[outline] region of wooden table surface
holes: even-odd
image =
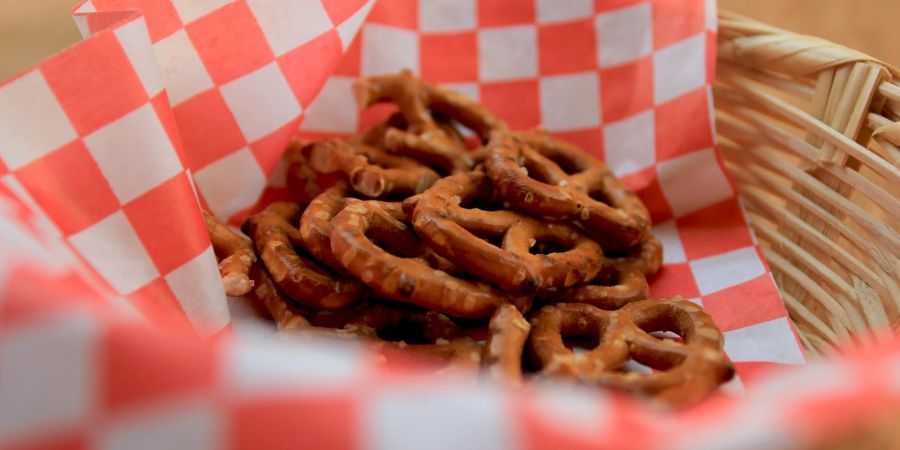
[[[719,0],[720,8],[735,11],[771,24],[804,33],[817,35],[870,54],[886,61],[900,65],[900,6],[900,0]],[[78,41],[79,35],[68,13],[77,0],[0,0],[0,80],[7,78],[37,63],[44,58]]]

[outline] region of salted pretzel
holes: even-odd
[[[303,306],[318,310],[330,310],[346,308],[360,300],[365,292],[365,286],[349,276],[341,276],[326,269],[312,259],[298,254],[296,248],[302,248],[299,232],[292,224],[298,220],[301,211],[297,204],[288,202],[276,202],[246,220],[245,227],[255,243],[257,251],[278,287]]]
[[[431,258],[427,258],[426,248],[409,226],[399,203],[353,200],[332,220],[331,244],[332,250],[345,268],[377,292],[393,300],[416,305],[455,317],[477,319],[487,319],[502,303],[511,303],[524,311],[530,304],[530,297],[508,295],[486,284],[458,277],[447,272]]]
[[[648,276],[656,273],[661,269],[663,258],[663,246],[661,241],[649,232],[638,244],[630,248],[613,252],[606,252],[607,259],[622,266],[627,266]]]
[[[339,173],[325,174],[315,171],[308,160],[309,144],[298,139],[292,140],[282,158],[286,167],[286,177],[285,182],[292,201],[304,206],[308,204],[330,186],[341,180],[343,175]]]
[[[330,242],[331,226],[331,221],[344,206],[347,198],[352,195],[350,187],[344,182],[339,182],[323,192],[313,200],[303,212],[300,219],[299,236],[305,248],[320,262],[335,270],[341,272],[345,270],[332,251]]]
[[[571,302],[586,303],[605,310],[616,310],[629,303],[645,299],[649,296],[649,286],[645,275],[634,263],[613,259],[607,259],[602,270],[592,279],[585,284],[568,288],[543,290],[538,293],[536,300],[541,303]]]
[[[524,133],[495,133],[486,147],[489,153],[485,163],[488,173],[502,196],[518,209],[543,217],[572,220],[583,228],[607,250],[618,250],[636,245],[649,231],[650,219],[648,211],[637,195],[622,184],[605,165],[591,157],[575,146],[553,138],[541,130]]]
[[[489,325],[489,336],[484,347],[483,356],[484,365],[490,378],[496,380],[518,385],[522,383],[522,356],[531,326],[518,310],[510,305],[506,304],[498,308],[491,319]]]
[[[502,210],[485,211],[476,206],[493,207],[491,180],[480,170],[450,176],[440,180],[419,197],[413,212],[413,223],[418,234],[436,252],[470,273],[514,292],[533,292],[537,289],[572,286],[593,278],[602,267],[603,255],[600,246],[569,224],[543,220],[512,211]],[[541,253],[541,247],[550,247]],[[489,239],[499,243],[495,246]]]
[[[256,261],[256,255],[253,249],[253,244],[206,211],[202,211],[207,231],[210,237],[214,251],[220,261],[218,267],[226,294],[230,296],[243,296],[253,287],[253,282],[249,277],[249,271]]]
[[[424,83],[407,70],[398,74],[375,76],[355,80],[353,88],[359,108],[366,108],[376,103],[391,102],[396,104],[406,124],[406,128],[388,127],[384,132],[384,148],[426,162],[431,166],[440,168],[444,174],[470,170],[475,161],[456,137],[457,133],[451,132],[434,117],[443,117],[445,122],[453,120],[472,130],[485,143],[492,132],[506,130],[507,125],[485,108],[462,94],[442,86]]]
[[[723,336],[709,315],[698,306],[681,297],[644,300],[631,303],[616,311],[607,311],[582,303],[562,303],[545,306],[533,316],[529,347],[532,359],[539,364],[542,374],[561,375],[616,389],[641,393],[671,405],[684,405],[697,401],[733,376],[734,368],[723,353]],[[600,343],[588,353],[578,354],[567,348],[563,339],[573,337],[596,338]],[[630,358],[652,368],[652,373],[625,372],[623,367]],[[684,342],[653,336],[652,332],[676,332]]]

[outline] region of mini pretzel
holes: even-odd
[[[661,241],[653,235],[648,233],[636,246],[617,253],[607,253],[607,258],[621,265],[626,266],[639,271],[646,275],[652,275],[659,271],[662,265],[663,257],[663,246]]]
[[[645,300],[631,303],[617,311],[610,312],[582,303],[563,303],[546,306],[534,314],[529,344],[533,360],[539,363],[543,374],[563,375],[620,390],[639,392],[671,405],[684,405],[697,401],[733,376],[735,370],[723,353],[723,336],[710,317],[698,306],[680,297]],[[577,354],[565,347],[563,337],[597,337],[600,343],[587,354]],[[654,369],[652,373],[626,373],[621,370],[630,357]],[[648,333],[656,331],[673,331],[683,338],[683,342],[655,337]]]
[[[603,269],[594,278],[584,285],[561,289],[550,289],[539,292],[536,300],[543,303],[570,302],[586,303],[605,310],[616,310],[629,303],[645,299],[649,296],[649,287],[644,273],[633,264],[617,260],[607,259]]]
[[[422,192],[437,180],[438,176],[434,171],[410,159],[389,155],[376,148],[357,143],[351,143],[336,139],[319,140],[311,146],[309,162],[316,171],[326,174],[336,172],[344,173],[355,190],[361,194],[371,198],[376,198],[386,193],[404,193],[410,195]]]
[[[529,297],[511,297],[485,284],[456,277],[438,268],[434,261],[426,257],[426,249],[407,224],[400,204],[375,201],[352,201],[332,221],[331,246],[345,268],[379,293],[397,301],[413,304],[456,317],[478,319],[486,319],[503,303],[511,302],[522,310],[530,305]]]
[[[489,377],[495,380],[500,380],[508,382],[514,385],[522,384],[522,357],[525,345],[531,326],[518,310],[507,304],[497,309],[489,324],[489,336],[485,345],[483,358]]]
[[[492,282],[506,289],[518,292],[532,292],[539,288],[568,287],[592,279],[602,267],[603,253],[599,245],[570,225],[544,221],[511,211],[486,211],[465,206],[483,199],[490,203],[491,181],[482,171],[455,174],[439,181],[419,197],[413,213],[413,223],[418,234],[439,254],[470,273]],[[530,250],[545,242],[563,246],[568,250],[533,255]],[[484,239],[503,240],[499,247]]]
[[[332,252],[330,243],[331,221],[344,206],[347,198],[351,195],[351,191],[345,182],[339,182],[315,198],[301,215],[299,231],[301,240],[305,248],[319,261],[331,268],[340,272],[345,270],[341,264]]]
[[[309,323],[304,316],[303,311],[280,293],[269,275],[264,268],[259,265],[256,265],[251,269],[250,274],[254,283],[254,289],[250,292],[251,296],[272,318],[280,330],[289,329],[306,326]]]
[[[234,231],[206,211],[202,211],[207,231],[209,235],[215,252],[220,261],[218,265],[222,281],[226,294],[235,297],[245,295],[254,285],[248,274],[251,267],[256,261],[256,256],[251,242]]]
[[[282,202],[275,202],[259,213],[249,218],[245,224],[265,265],[278,287],[302,305],[310,308],[331,310],[345,308],[357,302],[365,291],[364,285],[349,277],[341,277],[330,272],[311,259],[297,254],[295,246],[300,247],[299,231],[290,224],[297,220],[300,214],[300,208],[296,203]]]
[[[581,226],[607,250],[628,248],[638,243],[649,230],[650,222],[649,213],[639,198],[616,178],[608,168],[573,145],[553,138],[543,132],[531,132],[522,134],[496,133],[487,146],[489,153],[486,163],[487,170],[502,196],[517,208],[536,215],[560,219],[569,218]]]
[[[286,171],[286,185],[292,200],[303,206],[308,204],[326,189],[341,179],[340,174],[322,174],[315,171],[309,163],[308,156],[310,146],[299,140],[294,139],[282,157],[287,166]]]
[[[363,109],[379,102],[392,102],[396,104],[407,125],[406,130],[390,127],[384,133],[384,147],[425,162],[447,173],[469,170],[475,162],[467,154],[467,150],[446,127],[435,120],[435,115],[457,121],[477,134],[483,142],[487,142],[491,132],[507,130],[506,124],[482,106],[461,94],[448,88],[423,82],[406,70],[398,74],[377,76],[359,79],[355,82],[353,88],[358,105]]]

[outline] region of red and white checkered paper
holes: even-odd
[[[353,350],[281,349],[229,338],[229,310],[197,204],[232,220],[252,211],[271,178],[264,200],[281,195],[280,154],[298,127],[307,136],[354,133],[384,116],[385,107],[357,115],[349,87],[354,77],[410,69],[430,81],[451,85],[484,103],[518,129],[542,125],[605,160],[646,201],[665,247],[665,267],[650,285],[654,296],[682,294],[705,306],[726,334],[726,349],[740,376],[725,389],[732,393],[770,369],[804,362],[790,322],[713,144],[711,86],[715,60],[715,4],[704,0],[377,0],[89,0],[76,8],[75,20],[87,39],[0,86],[0,402],[0,443],[33,439],[110,446],[142,439],[157,447],[271,446],[256,443],[308,438],[312,447],[342,444],[395,448],[428,436],[454,444],[490,448],[541,447],[562,439],[585,443],[614,442],[637,430],[648,445],[686,424],[730,437],[741,431],[705,428],[707,411],[752,411],[756,432],[781,419],[760,417],[758,399],[712,401],[695,413],[657,423],[643,407],[592,391],[550,390],[511,394],[493,387],[448,385],[432,379],[410,381],[402,372],[382,372]],[[709,415],[710,424],[744,423],[744,417]],[[454,410],[445,423],[432,414]],[[468,427],[471,433],[450,432],[458,426]],[[142,317],[158,325],[152,331]]]

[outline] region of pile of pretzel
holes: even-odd
[[[247,239],[207,214],[206,219],[228,295],[248,295],[274,319],[281,331],[292,336],[327,336],[368,341],[379,348],[431,355],[457,370],[483,367],[489,377],[519,385],[524,377],[559,376],[649,396],[676,406],[696,401],[733,376],[733,368],[723,353],[723,335],[702,308],[681,297],[649,299],[647,277],[661,269],[662,245],[649,231],[650,221],[646,207],[606,166],[573,145],[554,138],[543,131],[513,132],[488,110],[453,90],[425,83],[406,72],[360,79],[352,86],[360,108],[383,102],[396,104],[398,110],[384,122],[354,137],[294,143],[286,153],[292,202],[274,202],[242,223]],[[653,370],[633,370],[632,359]],[[572,343],[580,340],[586,351],[572,350]]]

